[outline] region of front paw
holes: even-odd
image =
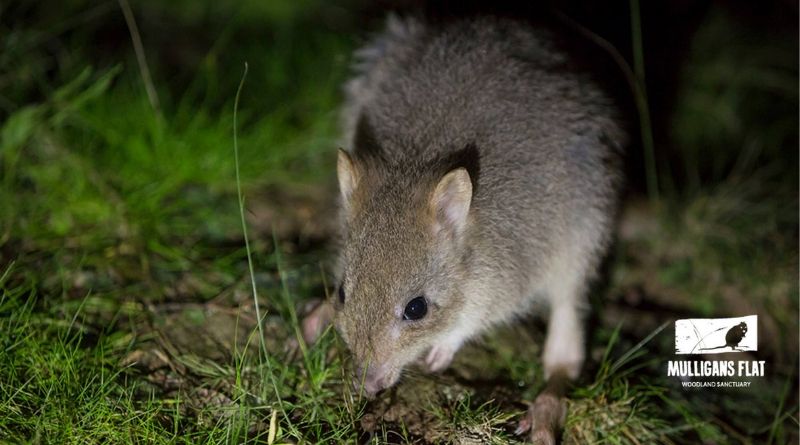
[[[451,347],[446,345],[436,345],[431,348],[425,360],[427,367],[430,372],[438,372],[442,371],[448,367],[452,361],[457,349]]]
[[[308,313],[302,320],[302,333],[304,341],[308,344],[313,344],[333,320],[334,312],[332,305],[326,301],[322,300],[314,300],[307,305]]]

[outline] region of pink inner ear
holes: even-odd
[[[469,208],[469,201],[464,201],[460,196],[448,195],[444,197],[442,210],[446,219],[446,224],[456,227],[462,227],[466,221]]]
[[[433,200],[437,216],[437,225],[436,229],[447,229],[459,232],[465,227],[470,207],[472,188],[468,173],[463,169],[458,169],[449,173],[441,180],[436,189]]]

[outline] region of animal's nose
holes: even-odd
[[[387,386],[387,370],[382,366],[368,366],[365,371],[363,367],[357,367],[353,382],[353,386],[357,392],[363,391],[367,396],[371,397]]]

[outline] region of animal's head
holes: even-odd
[[[742,334],[746,334],[748,330],[748,327],[746,323],[744,322],[742,322],[737,325]]]
[[[469,250],[465,241],[473,223],[470,208],[474,189],[467,168],[438,165],[396,165],[358,157],[340,149],[337,168],[342,203],[343,243],[340,259],[341,278],[333,304],[335,311],[334,323],[353,354],[358,382],[369,395],[396,384],[404,367],[417,359],[440,338],[452,329],[463,300],[464,266]]]

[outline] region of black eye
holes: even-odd
[[[344,304],[345,300],[345,292],[342,283],[342,285],[339,286],[338,291],[338,298],[340,303],[343,304]]]
[[[426,315],[427,311],[427,302],[425,298],[420,296],[411,300],[406,306],[404,310],[403,317],[404,320],[418,320],[422,318]]]

